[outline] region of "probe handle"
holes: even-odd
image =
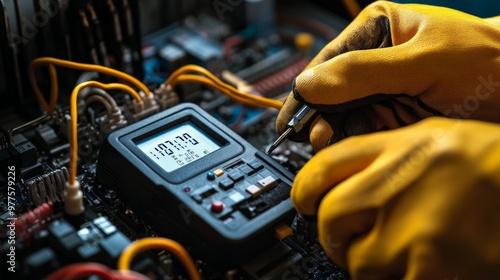
[[[295,133],[299,133],[304,127],[306,125],[315,118],[318,114],[318,112],[314,109],[306,105],[303,105],[299,110],[292,118],[287,125],[288,127],[292,128]]]

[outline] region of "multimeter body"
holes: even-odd
[[[241,264],[260,253],[277,241],[273,231],[279,226],[291,223],[295,213],[289,195],[293,178],[292,174],[200,108],[193,104],[183,104],[172,108],[110,134],[101,147],[97,167],[97,178],[100,183],[115,189],[136,214],[152,227],[153,231],[159,235],[176,239],[191,249],[196,256],[204,258],[219,266],[226,267]]]

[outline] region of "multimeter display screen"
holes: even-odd
[[[202,158],[221,148],[221,145],[211,139],[202,131],[193,124],[188,122],[172,128],[143,140],[136,143],[137,147],[167,172],[171,172]]]

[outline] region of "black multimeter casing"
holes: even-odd
[[[292,174],[224,125],[194,104],[181,104],[110,134],[102,146],[99,155],[97,167],[97,180],[105,186],[113,188],[136,215],[143,219],[158,235],[175,239],[191,249],[196,256],[208,260],[214,265],[222,267],[230,267],[241,264],[265,250],[278,240],[274,237],[275,228],[284,224],[290,225],[295,213],[289,195],[293,178]],[[137,143],[183,123],[188,123],[195,126],[211,139],[220,145],[220,148],[205,156],[168,173],[137,147]],[[265,178],[272,178],[276,181],[273,188],[267,189],[259,196],[253,196],[245,189]],[[224,211],[216,213],[210,208],[214,200],[235,202],[227,197],[245,198],[231,206],[227,202]],[[224,174],[214,178],[209,172],[221,169]],[[234,182],[228,188],[227,182]]]

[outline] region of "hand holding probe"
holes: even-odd
[[[309,123],[313,121],[318,114],[316,110],[304,104],[291,119],[287,124],[287,128],[272,144],[266,153],[269,154],[286,140],[287,138],[292,132],[297,133],[301,132],[306,126],[307,128]]]

